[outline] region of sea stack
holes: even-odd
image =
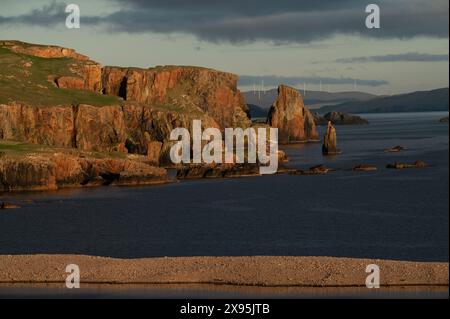
[[[326,133],[324,137],[324,142],[322,148],[323,155],[335,155],[340,154],[340,150],[337,147],[337,138],[336,131],[331,121],[329,121]]]
[[[268,116],[267,123],[273,127],[279,129],[279,143],[284,144],[304,142],[318,141],[319,137],[313,115],[311,113],[308,108],[305,107],[303,99],[299,92],[295,89],[287,86],[281,85],[278,89],[278,97],[277,99],[271,108]]]

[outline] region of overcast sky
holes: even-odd
[[[0,0],[0,39],[11,39],[44,44],[54,44],[72,48],[105,65],[149,67],[159,65],[198,65],[236,73],[241,76],[240,88],[247,89],[264,80],[266,88],[283,83],[301,87],[306,83],[308,89],[320,89],[334,91],[353,90],[356,85],[357,90],[380,94],[389,94],[448,87],[448,22],[449,0],[374,0],[381,8],[381,29],[370,29],[365,28],[365,7],[372,2],[357,0],[226,0],[75,0],[68,2],[56,0]],[[67,3],[77,3],[81,9],[81,30],[69,30],[65,26]]]

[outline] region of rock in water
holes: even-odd
[[[386,167],[389,169],[399,169],[418,168],[424,168],[429,167],[429,165],[422,161],[419,160],[411,164],[408,163],[396,162],[392,164],[388,164]]]
[[[330,170],[328,167],[322,164],[309,168],[311,169],[301,171],[301,174],[304,175],[322,175],[327,174]]]
[[[324,119],[333,123],[333,125],[364,125],[369,124],[368,120],[365,119],[359,116],[340,112],[331,112],[324,115]]]
[[[376,166],[367,164],[361,164],[353,167],[353,169],[354,171],[365,172],[377,171],[379,169]]]
[[[267,123],[273,127],[279,129],[279,144],[286,144],[300,142],[318,141],[319,138],[313,115],[311,113],[308,108],[305,107],[303,100],[299,92],[295,89],[287,86],[281,85],[278,89],[278,97],[269,112]]]
[[[407,150],[407,148],[399,145],[396,146],[391,148],[388,148],[383,151],[386,153],[394,153],[403,151]]]
[[[334,127],[331,122],[332,121],[329,121],[326,133],[324,137],[324,142],[322,148],[323,155],[335,155],[340,154],[340,150],[337,149],[337,138],[336,131]]]
[[[19,206],[11,203],[4,202],[0,202],[0,210],[13,209],[21,208]]]

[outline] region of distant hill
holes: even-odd
[[[449,88],[443,88],[430,91],[421,91],[405,94],[382,97],[375,98],[367,101],[356,101],[343,103],[336,105],[330,105],[320,108],[319,112],[323,114],[328,112],[335,111],[350,113],[373,113],[396,112],[415,112],[438,111],[449,111]]]
[[[317,109],[325,105],[336,104],[352,101],[365,101],[377,97],[376,95],[360,92],[342,92],[334,93],[318,91],[306,91],[306,95],[302,90],[299,90],[302,95],[307,106],[312,109]],[[277,89],[265,91],[260,94],[256,91],[256,95],[253,91],[243,93],[252,115],[252,108],[257,116],[258,117],[263,117],[261,111],[265,112],[265,116],[267,115],[268,111],[276,99],[278,94]]]

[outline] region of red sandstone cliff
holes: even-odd
[[[268,122],[271,126],[279,129],[279,143],[284,144],[300,142],[317,141],[319,137],[313,116],[307,107],[305,107],[303,100],[299,92],[295,89],[287,86],[281,85],[278,90],[278,96],[269,113]]]
[[[248,127],[251,123],[246,112],[248,111],[243,96],[237,88],[237,76],[232,74],[204,68],[194,67],[183,67],[170,66],[150,69],[107,67],[103,68],[102,81],[104,94],[117,95],[128,101],[134,101],[157,106],[171,105],[182,107],[189,105],[195,105],[214,119],[222,129],[229,127]]]
[[[160,163],[159,152],[164,162],[172,144],[169,140],[170,132],[177,127],[191,128],[192,121],[196,119],[201,120],[204,127],[222,128],[239,126],[246,127],[251,124],[243,97],[237,88],[237,76],[227,73],[198,67],[160,67],[148,70],[133,68],[102,67],[97,63],[71,49],[52,46],[33,45],[15,41],[0,41],[0,48],[8,49],[11,53],[0,52],[0,67],[5,67],[5,74],[0,74],[0,80],[9,81],[6,88],[0,89],[0,139],[59,147],[75,148],[82,151],[118,152],[148,155],[156,163]],[[24,66],[23,70],[11,67],[13,62]],[[24,89],[28,92],[25,100],[19,92]],[[71,91],[65,93],[64,89],[77,89],[78,93]],[[24,79],[29,83],[23,88]],[[86,91],[102,92],[104,94],[92,93]],[[125,101],[110,96],[122,97]],[[82,102],[86,100],[97,103]]]

